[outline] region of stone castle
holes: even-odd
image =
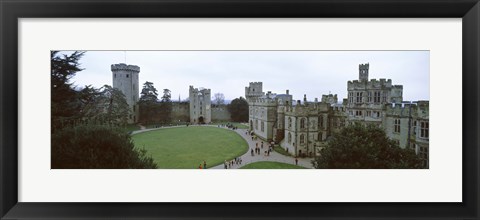
[[[403,100],[403,85],[393,85],[391,79],[369,79],[369,64],[359,64],[359,80],[347,81],[347,91],[348,97],[340,104],[336,94],[322,95],[321,100],[308,101],[305,94],[302,100],[293,100],[288,90],[283,94],[277,94],[270,91],[263,92],[263,82],[251,82],[245,89],[245,97],[249,105],[249,128],[257,136],[267,142],[275,142],[292,155],[312,157],[318,153],[332,133],[348,125],[357,124],[371,124],[383,128],[389,138],[393,139],[403,148],[411,148],[424,159],[426,166],[428,166],[429,144],[429,101],[421,101],[407,102]],[[172,115],[175,121],[197,124],[208,123],[215,121],[230,121],[230,114],[225,105],[213,106],[211,102],[211,90],[189,86],[189,101],[183,102],[173,102],[173,108]],[[129,117],[129,123],[138,123],[139,77],[140,68],[134,65],[114,64],[110,67],[112,71],[113,87],[119,89],[123,92],[132,111]]]
[[[191,85],[189,88],[189,102],[183,102],[179,100],[178,102],[173,102],[172,111],[173,120],[179,122],[189,122],[193,124],[198,124],[209,123],[213,121],[230,121],[230,115],[225,105],[215,106],[211,106],[211,94],[210,89],[200,88],[195,88]],[[139,118],[139,110],[138,106],[140,86],[139,79],[140,67],[133,65],[128,65],[123,63],[111,65],[112,77],[112,86],[122,91],[131,110],[129,117],[128,123],[137,123]]]
[[[270,92],[263,92],[263,82],[252,82],[245,89],[245,96],[249,104],[249,126],[255,135],[266,141],[279,143],[281,147],[291,154],[297,156],[315,156],[324,145],[326,141],[333,132],[347,125],[358,124],[371,124],[384,129],[388,137],[397,142],[400,147],[414,149],[416,153],[420,155],[428,167],[429,129],[429,101],[404,102],[402,97],[403,85],[393,85],[390,79],[368,80],[369,64],[359,64],[359,79],[347,82],[348,99],[344,99],[342,103],[338,103],[337,95],[322,95],[320,103],[316,97],[313,102],[308,100],[305,94],[302,100],[293,101],[288,89],[284,95]]]
[[[211,114],[211,93],[210,89],[200,88],[195,88],[191,85],[189,88],[190,117],[190,123],[195,124],[200,123],[198,124],[209,123],[212,121]]]

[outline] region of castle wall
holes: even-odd
[[[274,127],[276,126],[277,106],[274,100],[268,99],[263,100],[259,100],[256,102],[251,102],[249,105],[249,122],[254,133],[260,138],[267,141],[272,141],[273,137]]]
[[[172,105],[172,121],[175,122],[190,122],[190,103],[188,102],[173,102]],[[226,105],[221,106],[211,107],[211,120],[212,122],[219,121],[231,121],[231,115]]]
[[[324,142],[329,134],[330,113],[331,108],[329,103],[307,103],[301,104],[299,103],[295,106],[286,108],[284,121],[285,127],[285,137],[280,146],[293,155],[298,156],[312,156],[316,153],[322,142]]]
[[[426,166],[428,167],[429,153],[429,112],[428,101],[418,101],[420,102],[409,104],[399,104],[386,106],[386,114],[383,126],[387,136],[393,140],[398,141],[400,148],[409,148],[415,150],[416,153],[422,157]],[[401,129],[397,129],[399,125]]]
[[[231,115],[226,105],[222,105],[220,106],[212,107],[211,113],[212,121],[231,121]]]
[[[173,102],[172,105],[172,121],[175,122],[189,122],[190,120],[190,106],[189,102]]]

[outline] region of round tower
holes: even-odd
[[[133,65],[129,65],[122,63],[118,64],[112,64],[111,67],[112,75],[112,79],[113,83],[112,84],[113,88],[119,89],[125,96],[127,103],[130,107],[131,111],[131,115],[129,117],[129,123],[136,123],[138,120],[138,108],[137,103],[139,100],[139,77],[140,67]]]

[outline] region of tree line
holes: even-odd
[[[140,98],[138,103],[139,107],[139,121],[144,124],[151,124],[155,123],[166,124],[172,122],[172,109],[171,92],[168,88],[163,90],[163,94],[160,100],[158,100],[158,91],[154,86],[152,82],[146,81],[143,85]]]
[[[172,111],[173,103],[171,99],[171,91],[168,89],[164,89],[162,97],[158,100],[158,91],[152,82],[146,81],[143,85],[140,98],[138,103],[139,107],[139,121],[143,124],[168,124],[173,122],[174,118],[172,115]],[[242,97],[234,99],[230,104],[227,105],[227,109],[230,113],[232,122],[248,122],[248,102]],[[215,93],[212,102],[213,106],[211,107],[225,105],[225,96],[221,93]]]

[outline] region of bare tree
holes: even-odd
[[[214,97],[213,103],[218,106],[219,105],[223,105],[225,103],[225,99],[224,94],[220,93],[216,93],[215,92]]]

